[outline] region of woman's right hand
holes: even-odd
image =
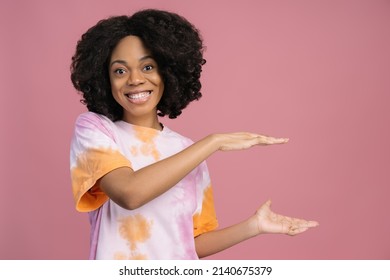
[[[218,144],[219,150],[224,151],[240,150],[247,149],[253,146],[258,145],[264,145],[283,144],[288,142],[289,138],[277,138],[258,134],[245,132],[237,132],[239,133],[216,134],[212,135],[214,136]]]

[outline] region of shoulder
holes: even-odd
[[[74,129],[74,136],[77,138],[100,139],[103,137],[108,137],[112,139],[116,139],[117,134],[117,130],[115,124],[110,119],[103,115],[92,112],[86,112],[79,115],[76,119]]]
[[[85,123],[112,123],[112,121],[105,116],[97,113],[91,112],[83,112],[85,113],[81,113],[76,119],[76,124]]]
[[[166,135],[168,136],[166,137],[171,137],[179,140],[183,143],[184,143],[188,146],[193,144],[194,142],[193,140],[175,131],[174,131],[167,127],[164,127],[165,136]]]
[[[75,125],[76,130],[79,129],[95,129],[104,131],[109,130],[110,132],[114,126],[114,124],[110,119],[103,115],[92,112],[86,112],[81,114],[76,118]]]

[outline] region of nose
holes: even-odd
[[[137,85],[142,84],[145,82],[145,78],[142,72],[138,70],[135,70],[130,73],[127,83],[129,86],[133,86]]]

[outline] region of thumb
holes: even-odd
[[[265,203],[266,206],[271,207],[272,202],[271,199],[268,199]]]

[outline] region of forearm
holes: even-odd
[[[219,230],[207,232],[195,238],[195,243],[196,251],[199,257],[200,258],[208,256],[216,253],[226,249],[243,241],[255,236],[259,234],[257,222],[254,216],[244,221],[229,227]]]
[[[107,193],[110,198],[123,207],[127,209],[134,209],[139,207],[165,192],[175,185],[219,148],[217,137],[212,135],[206,137],[190,146],[184,150],[170,157],[133,172],[128,168],[123,168],[120,170],[114,170],[102,178],[100,184],[102,189]]]

